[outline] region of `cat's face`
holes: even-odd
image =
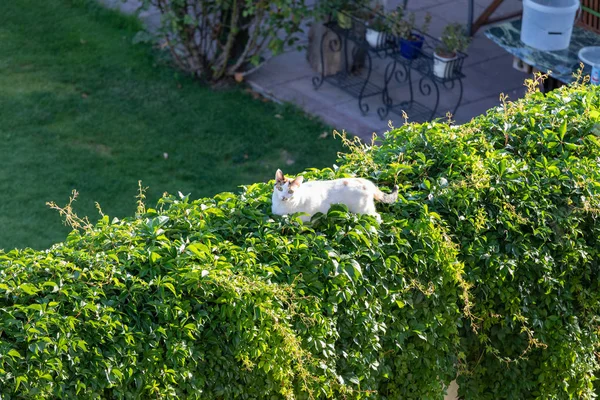
[[[281,170],[278,169],[276,173],[275,180],[274,192],[279,200],[285,202],[289,201],[293,198],[295,193],[299,188],[303,180],[303,176],[299,176],[292,180],[285,178]]]

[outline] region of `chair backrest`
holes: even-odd
[[[583,28],[595,31],[600,33],[600,0],[581,0],[581,15],[578,21],[578,25],[582,26]]]

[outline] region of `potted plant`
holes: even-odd
[[[410,13],[406,15],[400,6],[397,10],[392,13],[393,22],[392,27],[392,32],[398,39],[401,55],[408,59],[413,59],[418,56],[424,42],[424,36],[416,31],[416,18],[415,13]],[[431,16],[428,12],[425,16],[424,21],[420,29],[421,33],[425,34],[428,30],[431,20]]]
[[[382,47],[386,40],[386,35],[389,30],[389,23],[387,18],[382,14],[383,8],[382,4],[378,3],[371,9],[368,20],[366,22],[367,28],[365,38],[371,47],[376,48]]]
[[[470,39],[466,34],[462,25],[458,23],[454,23],[446,26],[441,36],[439,44],[434,51],[433,68],[434,75],[442,79],[452,77],[455,72],[455,69],[453,61],[457,59],[457,52],[466,50],[470,43]]]
[[[377,17],[370,21],[366,30],[366,39],[370,46],[374,48],[378,48],[383,46],[385,44],[387,31],[389,29],[387,21],[384,17]]]
[[[359,2],[358,3],[356,11],[354,13],[354,18],[352,22],[352,30],[354,34],[357,38],[363,40],[366,36],[366,31],[371,21],[375,19],[377,14],[376,10],[369,7]]]
[[[365,7],[364,0],[355,1],[351,0],[343,0],[341,1],[333,2],[332,5],[337,10],[336,14],[338,26],[343,29],[351,29],[356,23],[352,20],[365,18],[366,11]]]
[[[343,11],[337,11],[337,25],[342,29],[350,29],[352,25],[352,19],[350,14],[349,11],[345,10]]]

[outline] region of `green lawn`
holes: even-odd
[[[235,191],[239,185],[272,179],[277,167],[293,173],[308,167],[324,167],[332,164],[342,145],[331,137],[319,138],[329,128],[293,109],[254,99],[241,89],[214,91],[182,76],[159,59],[149,45],[134,45],[131,40],[139,28],[136,21],[82,0],[0,0],[0,248],[26,247],[45,248],[64,239],[68,231],[57,214],[44,204],[51,200],[65,205],[72,190],[81,192],[75,211],[95,221],[98,217],[93,202],[99,202],[105,214],[119,217],[130,216],[134,213],[138,179],[149,187],[147,204],[153,205],[163,192],[191,194],[192,198],[210,196],[222,191]]]

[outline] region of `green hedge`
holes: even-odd
[[[246,186],[239,195],[226,193],[192,202],[187,196],[165,196],[153,210],[140,203],[137,216],[121,221],[104,216],[94,226],[84,225],[48,251],[16,250],[0,254],[0,392],[2,398],[194,398],[207,399],[322,398],[441,399],[446,385],[458,375],[459,393],[467,399],[591,398],[599,339],[600,271],[598,260],[600,245],[600,89],[578,84],[545,95],[531,92],[526,99],[504,105],[463,126],[452,126],[446,123],[410,124],[389,132],[378,146],[347,142],[349,149],[334,169],[305,171],[306,180],[362,175],[384,185],[399,184],[403,195],[397,204],[381,207],[383,222],[380,226],[372,217],[355,215],[339,205],[305,225],[295,216],[281,218],[270,214],[271,183]]]

